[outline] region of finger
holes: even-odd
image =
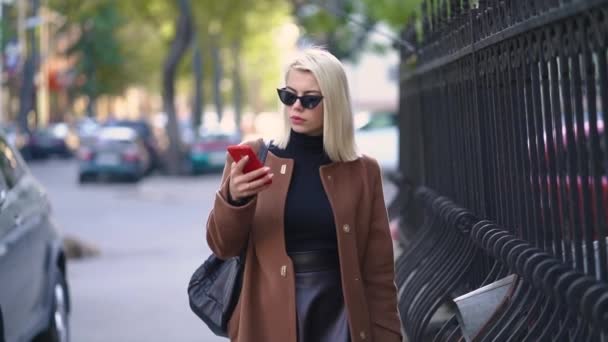
[[[236,162],[232,162],[230,166],[230,175],[233,176],[236,174]]]
[[[245,157],[238,162],[233,162],[234,165],[230,172],[233,179],[235,179],[243,175],[243,170],[244,166],[242,165],[246,164],[246,160],[244,161],[242,160],[248,157]]]
[[[273,178],[274,174],[270,173],[266,175],[265,176],[253,181],[249,182],[249,186],[247,190],[256,191],[263,187]]]
[[[249,159],[249,156],[244,156],[244,157],[240,159],[237,163],[235,168],[237,172],[242,173],[245,166]]]
[[[248,197],[256,195],[261,192],[267,189],[272,185],[270,184],[266,184],[256,189],[247,191],[242,194],[243,197]]]
[[[243,175],[243,181],[249,182],[258,178],[266,175],[270,171],[270,167],[263,167],[247,173]]]

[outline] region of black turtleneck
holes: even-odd
[[[270,151],[279,157],[294,159],[294,167],[285,205],[285,236],[287,253],[326,249],[337,249],[337,239],[332,209],[322,184],[320,176],[320,166],[331,163],[331,161],[323,149],[323,136],[309,136],[291,130],[288,146],[284,150],[274,146],[270,146]]]

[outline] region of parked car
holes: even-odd
[[[0,134],[0,341],[31,341],[54,342],[68,341],[70,304],[68,285],[66,278],[66,260],[62,241],[53,221],[49,202],[45,191],[28,170],[21,156],[14,147],[9,144],[4,134]]]
[[[188,145],[188,150],[186,154],[186,168],[193,174],[197,174],[206,172],[221,171],[225,165],[227,148],[229,145],[238,144],[240,141],[238,134],[236,132],[214,131],[206,131],[198,138],[193,138],[193,142]]]
[[[357,145],[362,153],[366,154],[378,160],[383,172],[394,172],[398,170],[399,132],[397,122],[397,115],[392,112],[373,112],[369,113],[359,113],[356,117],[356,123],[355,138]]]
[[[44,128],[34,130],[30,136],[28,146],[30,155],[35,159],[46,158],[52,156],[59,156],[65,158],[71,157],[78,144],[77,139],[77,134],[65,123],[54,123]]]
[[[150,160],[146,173],[150,172],[154,169],[162,167],[160,149],[152,128],[150,124],[143,120],[113,120],[104,124],[104,127],[124,127],[133,129],[141,139],[148,153]]]
[[[81,183],[96,179],[100,175],[105,175],[126,178],[132,181],[138,181],[145,175],[150,166],[150,155],[141,136],[133,129],[126,127],[104,127],[98,131],[97,137],[95,142],[88,145],[82,145],[78,152],[79,168],[78,181]]]

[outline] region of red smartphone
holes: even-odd
[[[237,162],[244,157],[248,155],[249,159],[243,170],[243,173],[247,173],[258,169],[264,167],[264,166],[257,156],[253,149],[248,145],[231,145],[226,148],[228,152],[236,163]],[[271,180],[266,184],[270,184],[272,182]],[[264,177],[265,175],[262,176],[257,179]]]

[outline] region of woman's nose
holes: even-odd
[[[300,99],[296,99],[296,100],[292,106],[293,108],[298,110],[302,110],[304,109],[301,103],[301,100]]]

